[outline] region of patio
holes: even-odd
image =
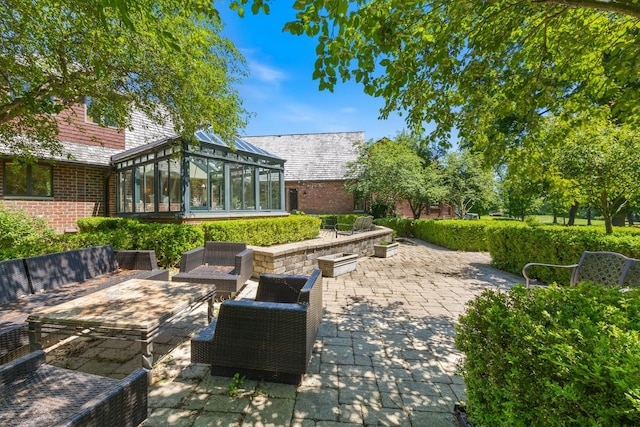
[[[149,417],[143,426],[346,426],[350,425],[415,426],[454,426],[453,405],[464,398],[464,383],[455,373],[460,354],[454,347],[454,323],[465,308],[465,302],[486,288],[505,288],[524,282],[522,278],[491,268],[489,254],[456,252],[416,240],[401,241],[398,255],[390,258],[360,257],[355,271],[334,278],[324,277],[324,314],[308,373],[300,386],[245,381],[235,384],[232,378],[210,376],[208,365],[190,364],[189,337],[205,326],[206,316],[196,312],[174,322],[155,341],[154,353],[162,356],[155,363],[149,395]],[[120,379],[139,367],[139,345],[123,342],[76,339],[59,345],[48,353],[48,363]],[[251,280],[241,296],[251,296],[256,284]],[[237,396],[228,397],[230,385],[238,385]]]

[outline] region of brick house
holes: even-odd
[[[238,151],[233,151],[217,137],[205,131],[195,133],[200,144],[186,144],[169,129],[151,124],[143,114],[132,113],[132,131],[98,126],[87,113],[86,105],[78,105],[59,115],[59,138],[66,152],[52,159],[48,153],[42,155],[41,161],[30,164],[16,161],[5,154],[0,163],[0,202],[3,206],[20,208],[33,216],[44,217],[57,232],[75,230],[77,219],[92,216],[136,216],[152,221],[179,222],[191,223],[219,219],[286,215],[284,203],[284,160],[239,139],[234,142]]]
[[[365,132],[340,132],[338,133],[296,134],[260,136],[244,136],[243,139],[277,156],[286,160],[285,179],[286,209],[290,212],[297,210],[310,214],[343,214],[365,211],[361,201],[355,200],[353,195],[344,189],[348,162],[357,160],[358,154],[353,144],[365,141]]]
[[[285,175],[286,208],[289,212],[298,210],[311,214],[340,214],[365,212],[366,202],[357,199],[344,188],[347,171],[347,163],[358,159],[358,154],[354,146],[355,143],[365,141],[365,132],[341,132],[335,133],[301,134],[258,136],[246,136],[242,138],[286,160]],[[454,213],[451,207],[443,203],[429,207],[429,211],[420,215],[424,218],[453,217]],[[413,214],[407,202],[397,205],[398,216],[412,218]]]

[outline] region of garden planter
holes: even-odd
[[[324,256],[318,258],[318,266],[322,271],[322,275],[325,277],[334,277],[355,270],[358,255],[353,253],[338,253],[335,254]]]
[[[378,244],[374,245],[374,251],[375,257],[385,258],[393,256],[398,253],[399,243],[395,242],[395,243],[382,244]]]

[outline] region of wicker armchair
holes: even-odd
[[[94,427],[137,426],[147,418],[148,374],[143,368],[137,370],[122,380],[113,379],[51,366],[45,363],[45,352],[37,351],[0,367],[0,425],[25,426],[90,426]]]
[[[585,251],[582,255],[580,261],[576,264],[566,265],[562,265],[538,263],[528,263],[523,267],[522,274],[526,281],[526,286],[531,287],[534,280],[527,271],[530,267],[545,267],[571,269],[571,274],[570,285],[575,285],[583,281],[592,281],[604,286],[615,287],[631,287],[640,285],[640,260],[626,257],[618,253],[601,251],[597,252]]]
[[[197,248],[182,254],[179,273],[173,276],[171,280],[179,282],[206,283],[216,285],[216,296],[227,297],[238,292],[245,284],[253,274],[253,250],[248,248],[246,243],[224,242],[206,242],[204,247]]]
[[[310,276],[295,276],[263,274],[260,278],[256,299],[227,300],[222,302],[210,344],[208,356],[212,366],[211,371],[213,375],[232,376],[238,373],[252,379],[292,384],[298,384],[306,370],[316,338],[322,315],[322,276],[320,270],[314,270]]]

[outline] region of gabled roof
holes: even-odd
[[[285,171],[285,181],[322,181],[345,180],[347,171],[346,164],[357,159],[358,155],[353,143],[366,141],[364,132],[342,132],[340,133],[299,134],[259,136],[242,136],[243,139],[281,158],[286,160]]]

